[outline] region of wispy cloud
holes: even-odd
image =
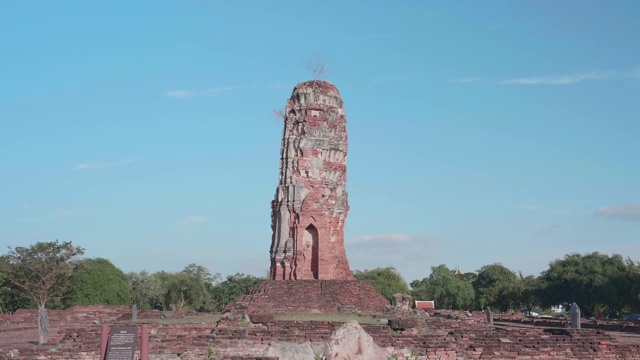
[[[164,96],[176,99],[180,99],[205,96],[206,97],[214,97],[229,93],[236,90],[241,88],[234,86],[226,86],[224,87],[218,87],[210,88],[203,90],[197,90],[177,89],[169,90],[164,92]]]
[[[563,225],[559,223],[554,223],[545,225],[532,229],[532,234],[535,238],[540,239],[548,239],[553,237],[562,229]]]
[[[199,93],[195,91],[187,90],[169,90],[164,93],[165,96],[173,98],[186,98],[198,96]]]
[[[292,90],[295,85],[294,84],[282,83],[272,83],[268,84],[253,85],[249,88],[256,89],[263,89],[271,91],[290,90]]]
[[[187,217],[179,222],[179,225],[186,226],[194,225],[206,222],[208,219],[207,217],[199,215],[195,215]]]
[[[463,78],[453,78],[447,79],[451,82],[462,83],[471,83],[486,82],[491,81],[490,79],[477,77],[467,77]]]
[[[18,220],[22,223],[30,225],[37,224],[42,224],[55,221],[59,221],[64,219],[68,219],[90,215],[92,212],[86,209],[58,207],[33,216],[25,217]]]
[[[594,71],[555,75],[531,76],[503,79],[498,78],[476,77],[450,78],[448,81],[458,83],[492,83],[500,85],[568,85],[586,82],[591,82],[609,80],[619,80],[640,77],[640,68],[632,70],[622,71],[610,70],[612,71]]]
[[[563,216],[582,215],[589,214],[591,211],[590,201],[585,201],[570,200],[566,201],[557,201],[545,204],[546,205],[536,204],[522,204],[512,205],[513,207],[530,212],[534,212],[554,215],[557,216]]]
[[[401,36],[401,34],[397,33],[387,33],[385,34],[368,34],[358,35],[354,36],[354,38],[367,39],[375,39],[392,38]]]
[[[101,169],[108,168],[116,166],[130,164],[135,163],[139,160],[131,158],[127,158],[119,161],[113,162],[99,161],[95,161],[86,163],[82,163],[73,168],[72,171],[91,170]]]
[[[564,85],[573,84],[585,81],[606,79],[611,77],[607,73],[593,72],[587,72],[589,73],[584,73],[568,75],[554,76],[528,77],[516,78],[499,81],[498,84],[513,85]]]
[[[535,211],[540,210],[540,206],[536,205],[533,205],[524,204],[520,205],[515,205],[515,207],[521,209],[531,211]]]
[[[489,26],[489,29],[492,30],[500,28],[505,26],[507,24],[503,23],[499,23],[497,24],[496,24]]]
[[[606,205],[599,208],[595,211],[594,215],[602,217],[609,219],[616,220],[632,222],[640,222],[640,202],[634,202],[636,203],[631,203],[619,205]]]
[[[407,261],[411,259],[423,259],[433,253],[433,248],[439,241],[439,237],[429,236],[417,236],[405,234],[381,234],[379,235],[365,235],[345,240],[345,244],[348,248],[350,258],[354,258],[383,260],[383,262],[397,263],[397,261]]]
[[[436,249],[441,239],[434,236],[420,236],[405,234],[381,234],[377,235],[363,235],[345,240],[345,246],[349,260],[352,269],[357,270],[371,269],[379,267],[393,266],[409,280],[423,276],[428,268],[426,264],[437,258]]]
[[[406,80],[412,77],[412,74],[403,74],[405,75],[401,75],[386,77],[377,77],[373,79],[372,78],[372,83],[375,84],[384,84],[390,82],[396,82]]]

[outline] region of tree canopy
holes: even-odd
[[[76,247],[70,242],[61,242],[57,240],[53,242],[39,242],[28,247],[17,247],[11,250],[0,259],[0,272],[14,285],[16,290],[24,296],[34,301],[37,305],[39,310],[38,323],[40,344],[45,343],[49,340],[48,327],[48,318],[45,306],[52,298],[65,295],[69,290],[69,280],[78,270],[78,258],[85,251],[80,247]]]
[[[125,274],[108,260],[103,258],[96,258],[94,259],[84,259],[80,264],[84,270],[71,277],[70,281],[71,289],[71,293],[65,302],[65,306],[102,304],[109,305],[131,305],[131,286],[129,280]]]
[[[391,303],[393,302],[393,295],[398,293],[405,294],[409,294],[410,292],[408,285],[402,276],[392,267],[386,267],[384,268],[378,268],[364,272],[360,271],[356,271],[354,274],[355,278],[362,281],[367,281]]]
[[[444,264],[431,268],[432,271],[428,278],[421,280],[416,280],[411,283],[412,293],[415,300],[433,300],[438,308],[449,309],[469,309],[473,303],[474,297],[474,293],[472,285],[461,275],[457,276],[446,266]]]
[[[544,296],[544,305],[563,304],[574,302],[580,306],[585,315],[590,316],[595,312],[598,304],[604,305],[609,312],[611,316],[615,316],[624,306],[638,306],[638,288],[637,277],[639,272],[637,263],[624,259],[619,255],[608,256],[597,252],[592,253],[583,255],[575,253],[566,255],[563,259],[559,259],[551,262],[548,269],[542,273],[540,279],[542,283]]]
[[[234,275],[229,275],[225,280],[214,286],[210,290],[213,310],[218,311],[223,311],[226,306],[233,301],[237,300],[241,296],[249,293],[252,288],[266,279],[246,274],[238,273]]]
[[[504,312],[512,308],[512,299],[508,296],[509,292],[515,285],[517,281],[517,275],[512,271],[500,264],[496,263],[484,266],[478,271],[477,278],[473,281],[473,286],[476,296],[476,303],[479,308],[483,309],[487,306]]]

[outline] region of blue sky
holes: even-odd
[[[348,186],[351,208],[345,228],[346,247],[352,270],[394,265],[409,282],[429,275],[431,266],[443,264],[470,272],[495,261],[524,274],[540,274],[551,261],[572,252],[619,253],[640,261],[640,42],[639,1],[488,2],[348,2],[220,1],[198,2],[160,1],[59,2],[3,1],[0,10],[0,246],[26,246],[39,241],[71,241],[85,248],[88,257],[105,257],[125,271],[178,271],[190,263],[205,265],[211,272],[265,274],[269,264],[270,206],[277,184],[282,123],[272,112],[283,108],[295,84],[313,77],[304,66],[315,58],[327,59],[330,69],[325,78],[337,85],[345,102],[349,133]]]

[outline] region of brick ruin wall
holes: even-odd
[[[298,83],[286,105],[281,149],[279,183],[271,206],[272,230],[273,234],[270,252],[270,271],[272,280],[309,279],[329,279],[352,280],[353,276],[348,263],[344,246],[344,226],[349,208],[346,187],[347,132],[343,101],[337,88],[329,82],[316,80]]]
[[[388,325],[362,324],[363,328],[373,337],[376,344],[386,349],[389,354],[397,353],[409,355],[413,350],[418,359],[593,359],[615,358],[626,359],[640,359],[640,345],[620,344],[610,333],[597,329],[574,330],[570,329],[512,326],[490,326],[481,320],[481,314],[465,319],[447,319],[433,316],[426,319],[404,319],[396,323],[409,323],[405,330],[394,330]],[[182,358],[187,359],[204,359],[209,351],[214,353],[217,359],[276,360],[276,357],[265,357],[266,350],[272,342],[326,342],[332,334],[343,323],[324,321],[269,321],[263,323],[227,325],[208,322],[181,324],[150,324],[150,353],[153,360]],[[22,347],[19,351],[19,358],[28,359],[38,358],[55,360],[62,359],[97,359],[100,342],[100,324],[93,324],[93,315],[72,327],[68,326],[54,327],[56,342],[48,345]],[[9,332],[2,326],[0,330],[0,339]],[[4,348],[0,353],[0,359],[9,349]]]
[[[374,314],[382,313],[389,304],[385,297],[376,291],[370,283],[356,280],[282,280],[278,281],[264,281],[257,286],[247,295],[242,297],[227,307],[227,311],[239,311],[250,314],[255,313],[290,313],[288,314],[355,312]]]

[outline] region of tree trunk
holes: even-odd
[[[49,322],[48,315],[46,309],[44,305],[39,305],[38,310],[38,322],[39,340],[39,344],[46,344],[49,340]]]

